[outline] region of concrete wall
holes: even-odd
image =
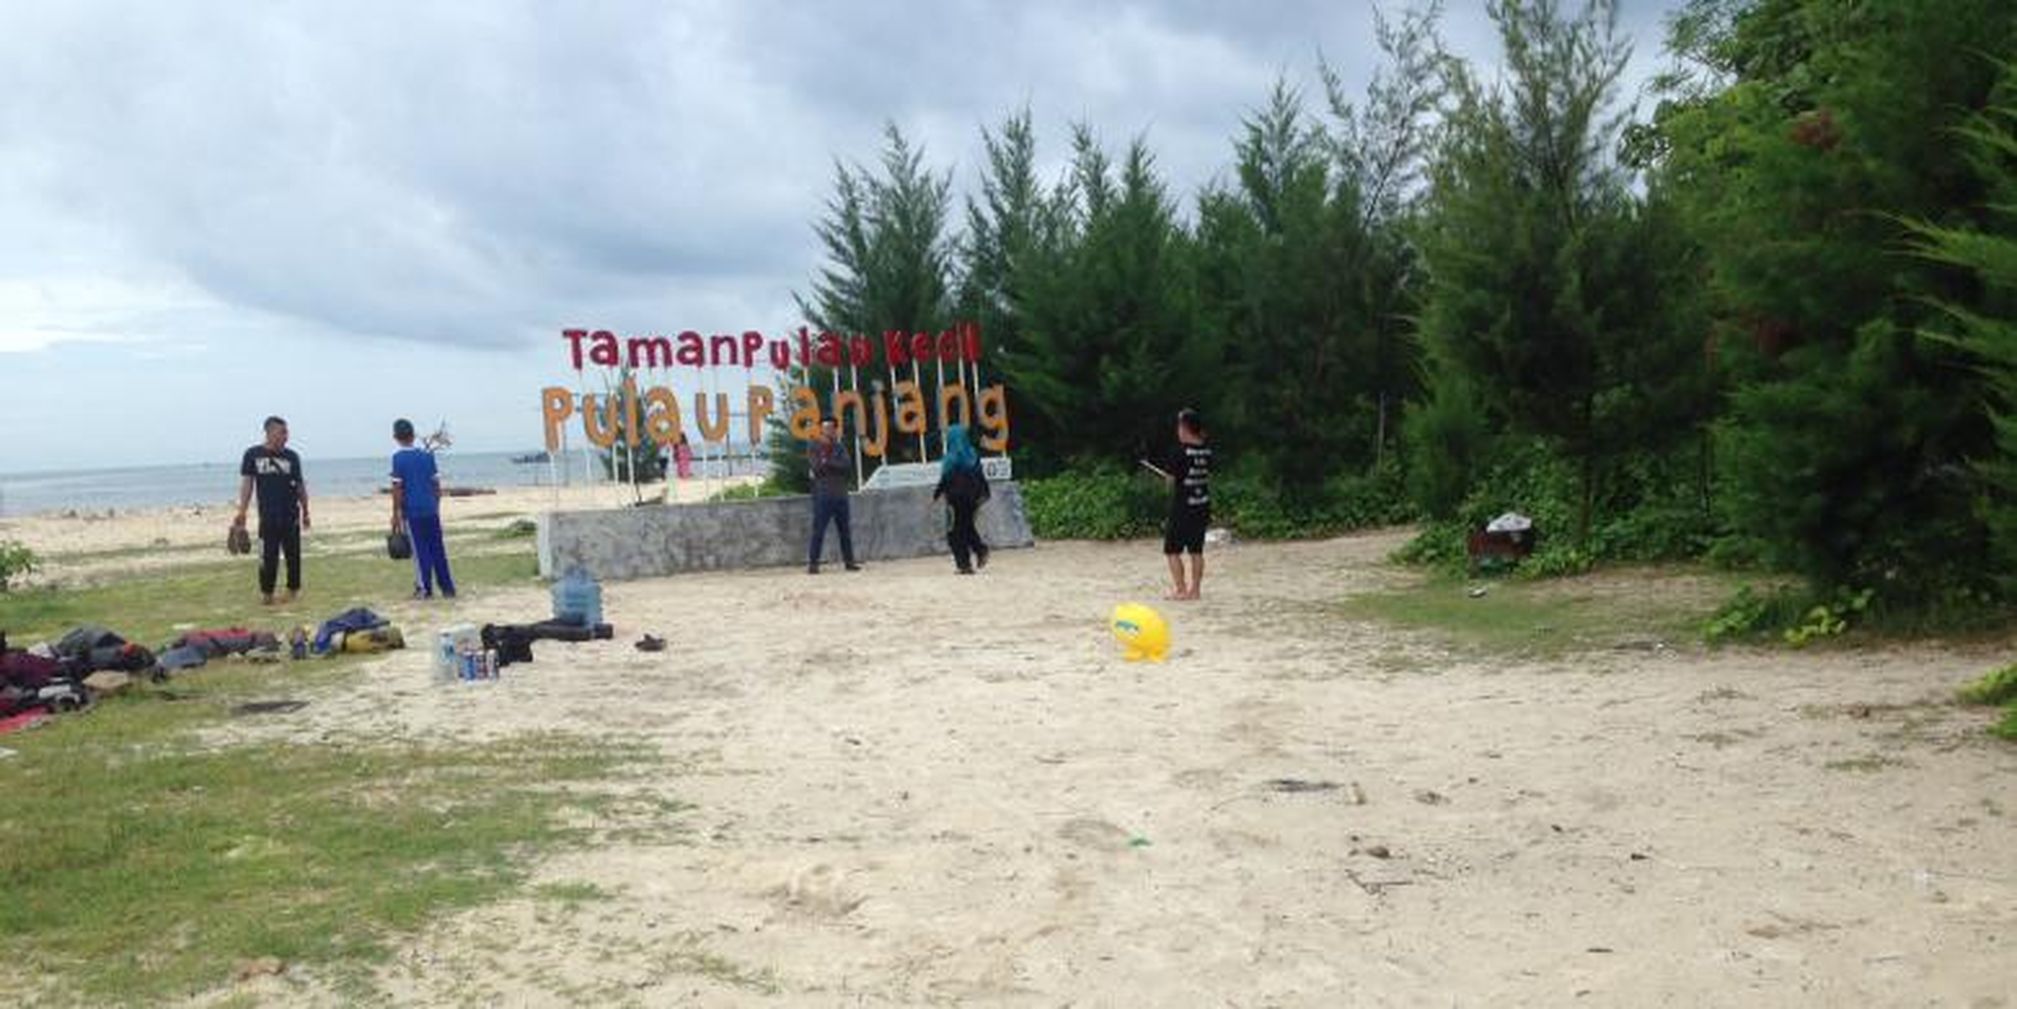
[[[539,517],[537,542],[541,575],[552,579],[578,563],[602,580],[626,580],[695,571],[806,564],[812,505],[806,496],[752,500],[678,505],[653,505],[613,510],[550,512]],[[942,506],[931,502],[931,488],[900,488],[854,494],[851,499],[851,524],[857,560],[870,561],[948,554]],[[1018,484],[993,483],[991,500],[980,508],[978,523],[983,539],[993,547],[1026,547],[1034,545]],[[838,535],[829,527],[824,550],[826,564],[839,564]]]

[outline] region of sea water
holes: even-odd
[[[46,512],[204,505],[234,506],[240,485],[237,459],[195,464],[0,474],[0,518]],[[522,455],[502,452],[463,452],[447,449],[436,454],[443,487],[522,487],[604,482],[599,464],[578,452],[563,456],[564,465],[517,461]],[[390,450],[385,455],[361,458],[324,459],[303,451],[303,470],[312,498],[370,496],[389,485]],[[745,455],[723,458],[717,453],[697,475],[713,478],[763,472],[763,463]]]

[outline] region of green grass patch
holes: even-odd
[[[2006,740],[2017,741],[2017,701],[2006,707],[2002,720],[1990,728],[1990,732],[1998,737]]]
[[[535,520],[528,518],[517,518],[507,525],[494,531],[490,534],[492,538],[501,540],[528,539],[536,537],[538,528]]]
[[[766,480],[728,486],[711,494],[706,498],[706,502],[719,502],[753,500],[790,495],[796,492]]]
[[[273,744],[206,750],[195,745],[195,730],[216,722],[241,700],[284,695],[340,677],[353,662],[269,668],[228,667],[113,700],[6,741],[18,753],[0,765],[0,788],[9,796],[10,812],[0,827],[0,950],[53,999],[81,1004],[130,1004],[184,996],[227,983],[237,962],[264,957],[355,972],[384,956],[387,940],[439,914],[491,900],[520,885],[540,850],[587,841],[587,822],[607,824],[619,802],[657,813],[666,807],[626,799],[598,786],[650,758],[643,748],[550,734],[459,746]],[[555,896],[586,899],[590,891],[576,885]]]
[[[1995,705],[2017,702],[2017,663],[1991,672],[1961,688],[1957,693],[1961,703],[1977,705]]]
[[[74,551],[48,554],[44,559],[48,566],[60,567],[64,565],[130,559],[168,554],[195,560],[213,559],[224,554],[220,543],[207,545],[187,544],[177,546],[169,545],[131,546],[97,550]]]
[[[1475,583],[1439,576],[1408,586],[1349,597],[1340,605],[1344,616],[1440,633],[1461,645],[1496,654],[1532,658],[1556,658],[1576,651],[1662,642],[1670,644],[1693,638],[1709,606],[1675,599],[1660,589],[1660,579],[1650,579],[1644,587],[1619,587],[1613,578],[1601,592],[1593,582],[1585,589],[1576,578],[1541,581],[1508,580],[1488,583],[1483,595],[1472,595]]]
[[[0,948],[16,967],[17,997],[87,1005],[148,1003],[181,998],[228,984],[238,963],[265,958],[314,967],[338,985],[369,991],[370,971],[393,939],[440,915],[516,892],[542,851],[633,835],[655,841],[677,840],[686,804],[620,783],[657,759],[646,748],[549,734],[439,748],[364,738],[341,744],[277,743],[206,749],[198,740],[243,701],[306,697],[354,675],[364,656],[274,665],[216,663],[164,685],[149,685],[4,741],[14,754],[0,763],[0,787],[11,807],[0,823]],[[206,560],[97,586],[0,594],[0,624],[17,644],[52,637],[80,623],[101,623],[150,646],[173,638],[175,624],[275,627],[311,622],[350,605],[386,606],[411,592],[411,565],[368,554],[312,554],[305,560],[305,597],[291,608],[259,606],[252,560]],[[523,543],[454,559],[464,594],[535,581],[537,564]],[[572,903],[608,896],[587,884],[559,884],[537,895]]]
[[[1957,697],[1961,703],[1975,705],[2003,705],[2005,710],[2002,718],[1988,729],[1991,734],[2003,739],[2017,741],[2017,663],[1988,673],[1958,690]]]
[[[201,563],[136,575],[106,584],[76,588],[45,587],[0,594],[0,625],[18,645],[56,637],[79,624],[97,623],[152,648],[176,637],[175,625],[275,627],[315,623],[346,608],[361,605],[381,608],[410,596],[414,575],[410,562],[390,560],[381,555],[327,554],[303,557],[303,596],[291,606],[269,608],[259,604],[256,558]],[[489,587],[535,583],[537,559],[522,546],[508,551],[451,556],[458,588],[467,593]]]
[[[586,828],[565,826],[565,813],[600,800],[565,788],[599,780],[644,754],[628,748],[552,735],[456,748],[265,745],[202,751],[162,737],[164,714],[178,705],[135,703],[62,722],[32,736],[0,771],[11,809],[0,829],[0,945],[20,971],[47,982],[58,997],[89,1004],[126,1003],[189,995],[227,983],[237,962],[271,956],[289,964],[357,966],[383,957],[388,939],[447,911],[489,901],[520,885],[538,850],[585,840]]]

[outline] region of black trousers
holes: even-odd
[[[985,557],[990,550],[977,531],[975,519],[981,502],[974,500],[947,499],[952,512],[952,525],[946,537],[958,569],[965,570],[971,568],[970,559]]]
[[[850,566],[856,563],[851,539],[849,499],[846,495],[828,496],[815,493],[812,499],[813,507],[813,528],[809,549],[809,566],[816,568],[821,561],[827,525],[831,521],[838,529],[842,557],[845,563]]]
[[[271,526],[262,522],[260,530],[262,549],[259,577],[260,589],[263,595],[270,595],[274,592],[279,559],[284,551],[287,571],[287,590],[297,592],[301,585],[300,565],[301,533],[300,526],[295,523]]]

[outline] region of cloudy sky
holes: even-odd
[[[920,142],[960,191],[975,180],[979,127],[1027,105],[1047,158],[1061,158],[1067,124],[1082,119],[1115,148],[1144,133],[1174,191],[1187,197],[1225,168],[1237,126],[1279,75],[1313,91],[1319,52],[1360,88],[1375,65],[1371,4],[1312,0],[805,2],[758,0],[287,3],[0,0],[0,472],[235,459],[269,412],[287,415],[304,455],[355,456],[382,452],[391,417],[451,422],[460,448],[530,450],[540,442],[538,388],[572,379],[558,330],[576,324],[628,332],[786,331],[800,324],[791,302],[818,263],[811,228],[830,189],[833,159],[873,160],[887,120]],[[1450,0],[1442,28],[1450,47],[1489,68],[1496,48],[1481,0]],[[1635,42],[1634,82],[1658,67],[1666,0],[1625,0],[1620,30]]]

